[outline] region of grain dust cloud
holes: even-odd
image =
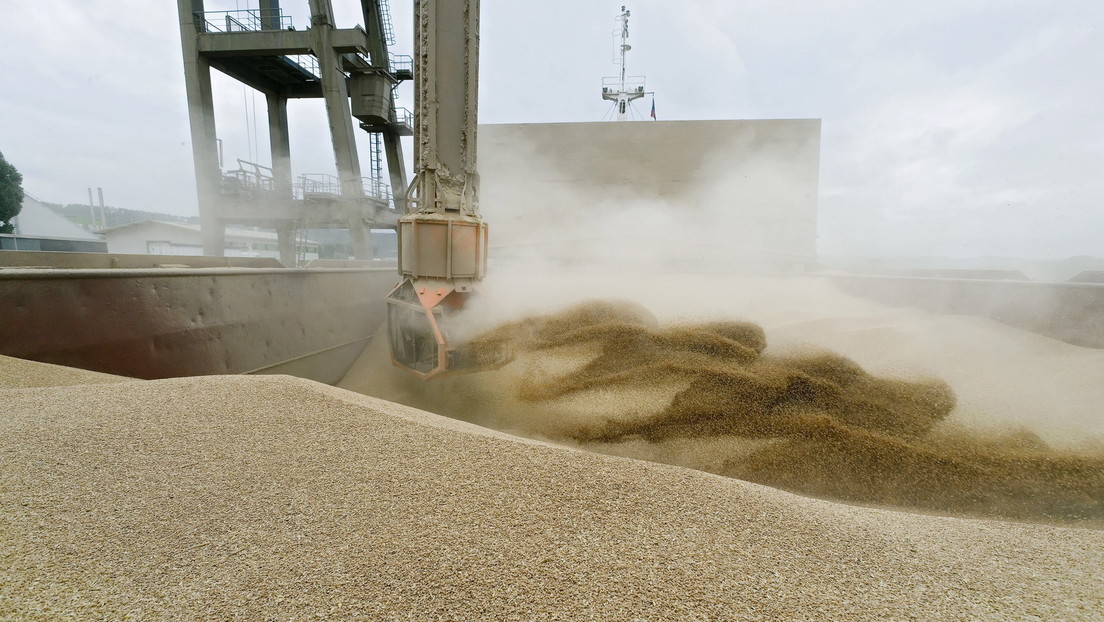
[[[1078,347],[978,317],[940,315],[885,305],[845,294],[825,279],[799,273],[769,274],[755,260],[785,264],[786,258],[758,253],[753,260],[726,240],[726,229],[736,226],[720,197],[733,195],[733,175],[714,170],[714,189],[697,184],[691,197],[612,199],[591,187],[577,194],[557,185],[555,219],[541,206],[540,226],[507,210],[487,207],[497,249],[483,290],[455,327],[484,371],[424,382],[391,368],[384,340],[377,338],[339,386],[504,431],[597,452],[677,465],[838,501],[943,514],[1104,526],[1104,385],[1104,350]],[[766,179],[771,187],[786,183],[787,168],[779,165],[770,175],[738,173],[743,201],[757,195],[754,178]],[[773,203],[755,227],[788,226]],[[484,174],[498,204],[511,194],[508,183]],[[540,178],[561,178],[545,160]]]
[[[1040,519],[1104,524],[1104,452],[1081,448],[1055,448],[1025,426],[983,431],[951,419],[957,396],[946,382],[934,377],[905,380],[872,375],[851,359],[833,352],[771,354],[763,329],[752,322],[732,321],[662,324],[641,305],[601,300],[501,324],[469,342],[470,353],[496,369],[427,384],[388,374],[381,366],[360,367],[344,383],[351,388],[381,373],[397,384],[385,396],[453,417],[604,453],[673,463],[811,495],[846,501],[920,510],[1017,519]],[[378,393],[381,387],[360,387]]]

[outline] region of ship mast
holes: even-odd
[[[619,65],[619,76],[603,78],[602,99],[614,102],[613,118],[619,121],[630,121],[630,102],[643,97],[645,93],[645,76],[627,76],[626,53],[632,48],[628,43],[629,32],[628,23],[631,13],[626,7],[622,5],[621,13],[615,20],[617,27],[613,32],[615,51],[613,63]]]

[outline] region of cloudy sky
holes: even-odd
[[[599,95],[601,77],[616,73],[610,61],[610,33],[622,2],[632,10],[630,73],[646,74],[660,120],[823,118],[820,220],[821,251],[832,253],[974,256],[997,255],[1050,258],[1104,253],[1104,3],[1091,0],[929,0],[920,4],[879,0],[624,0],[560,0],[556,2],[482,0],[481,99],[482,123],[599,121],[609,109]],[[25,190],[42,200],[64,203],[87,201],[87,187],[102,187],[109,205],[195,215],[196,206],[175,1],[40,0],[5,3],[0,33],[0,152],[23,173]],[[227,78],[215,82],[218,130],[227,158],[266,161],[265,101]],[[291,104],[293,163],[296,172],[333,172],[333,164],[320,101]],[[400,53],[410,53],[411,0],[391,0]],[[357,1],[334,0],[339,26],[360,22]],[[298,29],[307,25],[307,0],[283,0]],[[256,7],[256,0],[207,0],[208,10]]]

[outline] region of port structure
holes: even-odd
[[[177,0],[192,143],[205,255],[223,255],[226,224],[241,224],[274,228],[278,235],[281,261],[288,266],[296,265],[296,237],[309,228],[348,228],[356,258],[371,259],[370,228],[395,228],[406,207],[407,181],[400,136],[412,136],[412,113],[395,105],[394,88],[413,77],[413,58],[391,54],[389,47],[394,41],[387,0],[360,0],[365,27],[337,28],[330,0],[310,0],[310,26],[299,30],[282,11],[279,0],[260,0],[258,9],[205,11],[204,0]],[[211,78],[213,68],[264,94],[267,104],[272,167],[238,160],[238,169],[223,171],[220,144],[217,140]],[[303,175],[293,179],[288,124],[288,100],[304,98],[324,98],[337,174]],[[371,136],[371,176],[363,176],[356,148],[354,121]],[[390,185],[382,180],[382,158],[386,157]]]

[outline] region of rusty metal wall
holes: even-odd
[[[337,382],[384,321],[386,292],[398,281],[394,269],[336,269],[310,270],[217,268],[183,269],[8,269],[0,270],[0,354],[145,379],[227,373],[290,373],[328,383]]]
[[[163,255],[146,255],[111,253],[51,252],[0,250],[0,268],[47,268],[93,269],[186,267],[193,268],[230,267],[243,268],[280,268],[284,266],[276,259],[263,257],[222,257]]]

